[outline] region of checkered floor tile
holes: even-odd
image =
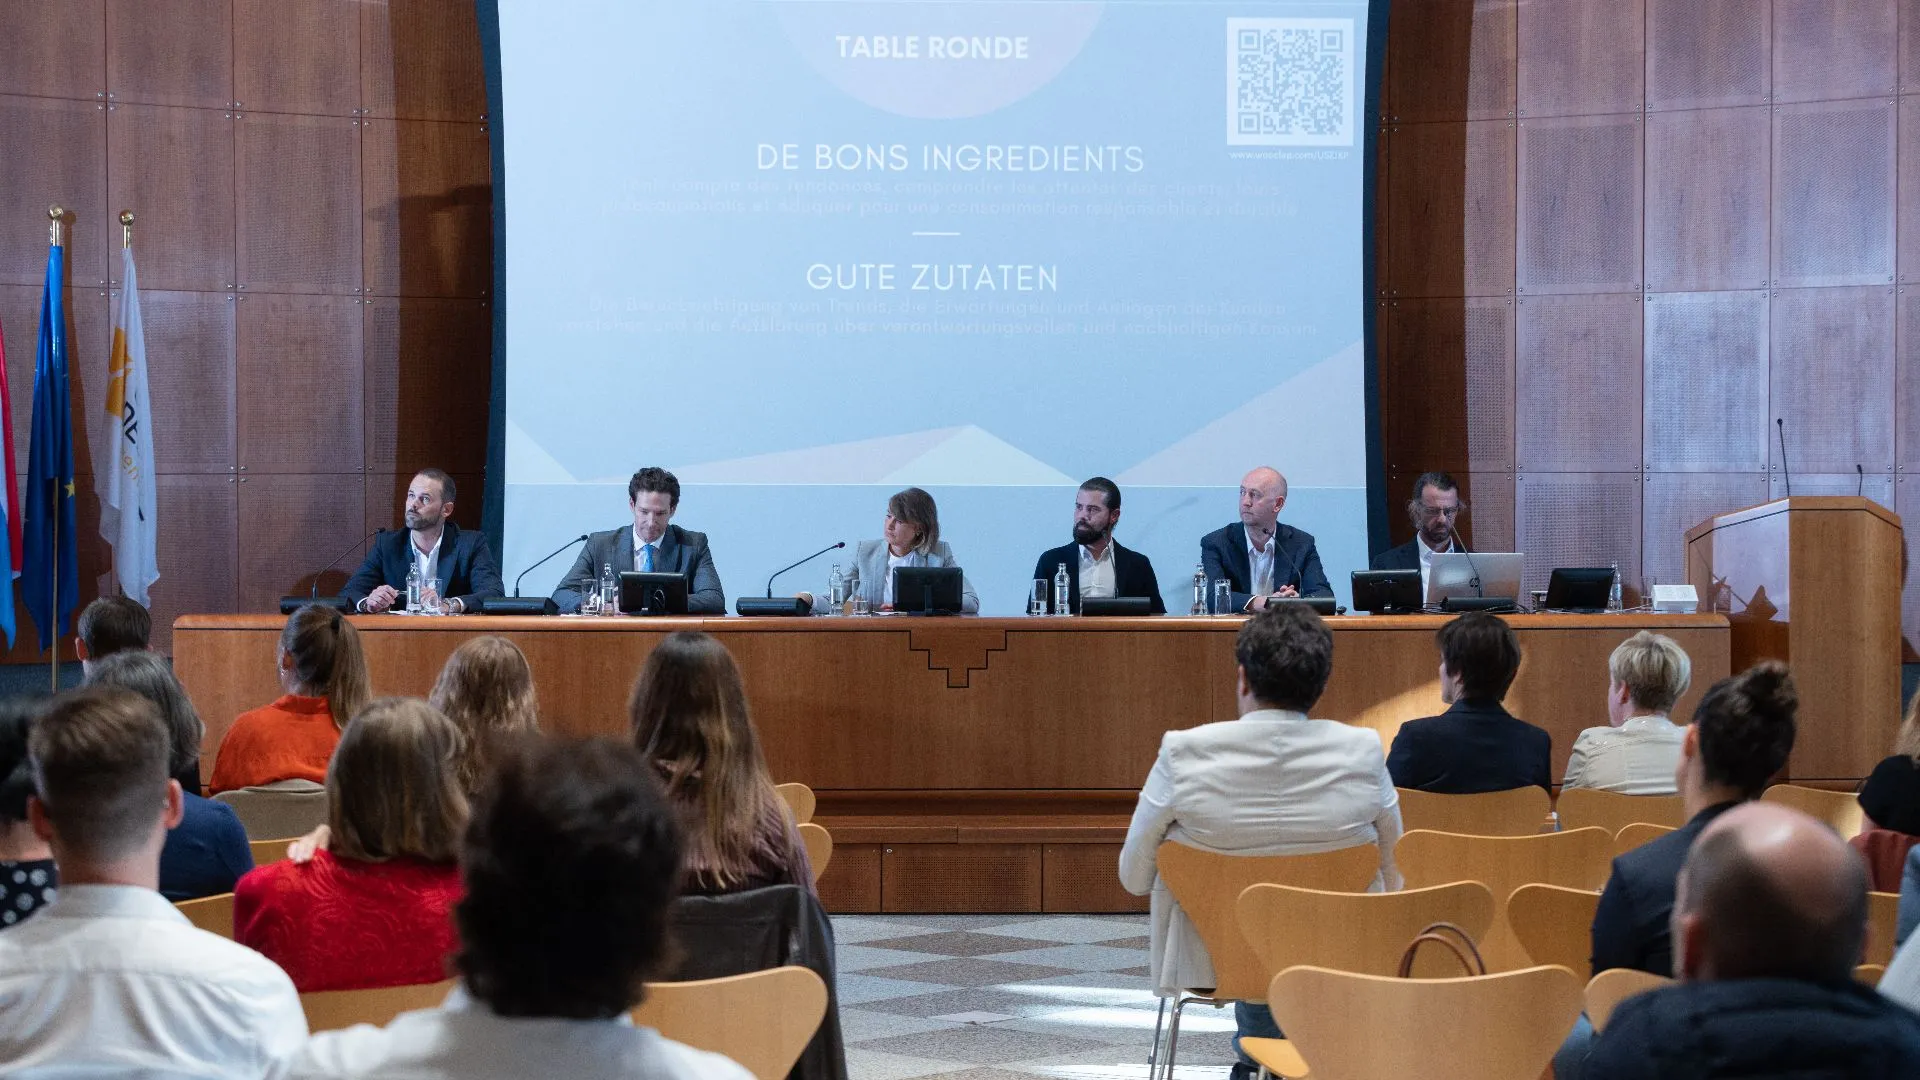
[[[945,1080],[1145,1080],[1158,1003],[1148,987],[1146,916],[933,916],[835,917],[841,1019],[852,1080],[907,1080],[931,1076]],[[1176,1080],[1220,1080],[1232,1060],[1232,1013],[1190,1005],[1183,1020]]]

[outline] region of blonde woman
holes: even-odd
[[[470,797],[477,793],[503,740],[538,730],[538,706],[531,668],[522,650],[506,638],[491,635],[472,638],[458,647],[446,662],[427,700],[461,728],[466,745],[457,770],[460,784]]]
[[[849,574],[849,596],[864,596],[873,611],[890,611],[896,606],[893,594],[893,570],[897,567],[946,567],[959,565],[950,545],[941,539],[937,508],[934,498],[923,489],[911,487],[893,494],[888,500],[881,538],[860,541]],[[978,614],[980,602],[972,585],[963,575],[962,613]],[[813,599],[812,594],[802,593],[803,598]]]

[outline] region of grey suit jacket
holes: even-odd
[[[654,571],[679,573],[689,578],[688,614],[725,614],[725,594],[712,559],[705,534],[670,524],[658,543]],[[637,570],[631,525],[591,534],[573,565],[554,592],[553,599],[560,612],[578,612],[583,592],[594,589],[603,566],[611,565],[616,573]]]
[[[865,597],[874,611],[881,608],[885,592],[889,552],[883,539],[868,539],[858,543],[852,566],[842,571],[855,577],[849,588],[849,596],[860,595]],[[909,565],[943,567],[959,565],[946,541],[938,541],[930,553],[913,555]],[[962,612],[968,614],[978,614],[979,602],[974,588],[963,573]],[[815,595],[818,602],[825,599],[824,589]]]

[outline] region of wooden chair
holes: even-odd
[[[1777,784],[1766,789],[1761,796],[1763,800],[1794,808],[1825,822],[1835,829],[1843,840],[1850,840],[1864,829],[1864,816],[1855,793],[1830,791],[1789,784]]]
[[[234,936],[234,893],[226,893],[197,899],[176,902],[175,906],[195,927],[231,940]]]
[[[806,850],[811,868],[812,880],[816,883],[820,880],[831,860],[833,849],[833,842],[830,833],[822,826],[809,822],[802,822],[796,826],[797,830]]]
[[[787,804],[793,820],[796,824],[805,824],[812,820],[816,806],[816,799],[814,793],[808,785],[797,783],[777,784],[775,790]]]
[[[450,979],[432,983],[370,989],[315,992],[299,995],[310,1031],[315,1033],[344,1028],[361,1023],[383,1026],[404,1012],[438,1007],[457,981]]]
[[[1618,831],[1615,838],[1614,849],[1616,855],[1623,854],[1665,834],[1676,831],[1676,828],[1650,823],[1635,823],[1624,826]]]
[[[1896,948],[1895,938],[1897,931],[1899,894],[1892,892],[1868,892],[1868,923],[1863,963],[1884,966],[1890,963]]]
[[[1548,966],[1476,977],[1406,979],[1304,966],[1289,969],[1274,977],[1267,997],[1277,1022],[1311,1068],[1312,1080],[1379,1080],[1383,1078],[1419,1077],[1423,1080],[1538,1080],[1581,1010],[1581,983],[1569,970]],[[1249,1056],[1264,1066],[1274,1040],[1241,1040]]]
[[[1612,1014],[1621,1002],[1640,993],[1670,984],[1673,980],[1667,977],[1632,969],[1618,968],[1605,970],[1594,976],[1587,984],[1585,992],[1585,1012],[1596,1033],[1604,1029]]]
[[[699,1049],[726,1055],[761,1080],[784,1080],[818,1029],[827,1009],[827,989],[821,977],[806,967],[787,966],[722,978],[687,982],[647,983],[644,1001],[631,1012],[634,1024],[653,1027],[666,1037]]]
[[[250,840],[249,845],[255,867],[272,864],[287,858],[289,845],[299,837],[289,837],[280,839],[258,840]]]
[[[1510,896],[1506,906],[1509,922],[1515,937],[1532,964],[1559,965],[1576,972],[1589,971],[1591,961],[1591,930],[1600,892],[1536,883],[1519,886]]]
[[[215,794],[212,798],[233,808],[249,838],[271,838],[303,835],[326,821],[328,805],[326,791],[323,785],[305,779],[289,779],[262,786],[249,787]]]
[[[1485,885],[1470,881],[1388,893],[1333,892],[1275,884],[1255,884],[1243,890],[1235,906],[1240,931],[1270,976],[1302,964],[1342,971],[1394,976],[1408,944],[1425,928],[1437,922],[1453,923],[1477,942],[1484,938],[1493,921],[1494,898]],[[1418,953],[1413,971],[1415,977],[1460,975],[1458,961],[1444,949],[1430,948]],[[1290,1049],[1270,1048],[1269,1072],[1285,1077],[1305,1077],[1307,1068]]]
[[[1491,972],[1527,966],[1526,954],[1515,938],[1507,916],[1507,900],[1521,885],[1541,883],[1576,889],[1599,890],[1608,879],[1614,839],[1603,829],[1588,828],[1566,832],[1507,837],[1470,836],[1424,830],[1406,833],[1396,846],[1395,859],[1410,889],[1464,879],[1481,881],[1496,897],[1496,921],[1480,948]]]
[[[1853,976],[1855,980],[1869,987],[1877,987],[1886,972],[1886,965],[1867,963],[1859,965],[1854,969]]]
[[[1233,1001],[1261,1002],[1271,978],[1241,932],[1237,912],[1239,896],[1254,884],[1278,883],[1327,891],[1362,892],[1369,888],[1379,870],[1378,847],[1370,843],[1322,853],[1282,856],[1235,856],[1208,852],[1171,841],[1160,844],[1156,852],[1158,873],[1200,937],[1213,963],[1216,984],[1207,988],[1183,988],[1174,1003],[1170,1024],[1157,1019],[1154,1048],[1149,1057],[1149,1073],[1172,1078],[1181,1014],[1187,1004],[1203,1003],[1221,1007]],[[1161,1014],[1164,1019],[1167,999],[1161,998]]]
[[[1487,836],[1519,836],[1537,834],[1546,827],[1551,801],[1545,788],[1525,787],[1505,791],[1467,795],[1438,794],[1406,788],[1397,788],[1403,825],[1409,831],[1418,829]]]
[[[1555,805],[1561,830],[1593,826],[1616,833],[1630,824],[1647,823],[1677,828],[1685,823],[1684,801],[1681,795],[1662,796],[1632,795],[1587,788],[1569,788],[1561,791]]]

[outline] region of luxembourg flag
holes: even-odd
[[[0,543],[0,632],[4,632],[9,648],[13,645],[16,633],[13,580],[19,577],[23,554],[16,468],[9,392],[6,368],[4,329],[0,327],[0,440],[0,458],[4,458],[4,487],[0,489],[0,527],[4,527],[5,542]]]
[[[101,489],[101,535],[114,548],[114,570],[121,593],[145,607],[150,605],[149,587],[158,580],[156,503],[153,433],[143,332],[133,254],[130,244],[123,247],[122,292],[114,309],[111,349],[105,406],[107,424]]]

